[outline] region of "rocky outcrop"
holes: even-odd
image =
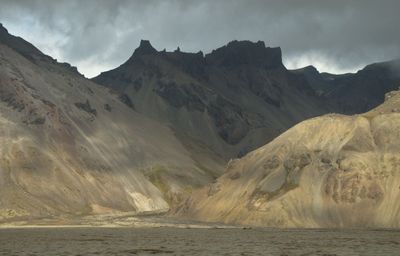
[[[270,69],[279,68],[284,68],[282,61],[282,55],[280,47],[274,48],[265,47],[264,42],[260,41],[255,43],[248,41],[233,41],[224,46],[212,51],[211,53],[206,55],[206,60],[207,64],[211,65],[220,66],[228,68],[236,68],[242,66],[254,66],[260,68]]]
[[[76,107],[88,113],[89,114],[96,116],[97,114],[97,110],[91,107],[89,100],[85,100],[87,101],[84,103],[78,102],[73,104],[76,106]]]
[[[158,53],[156,49],[154,48],[153,47],[148,40],[141,40],[139,47],[134,51],[133,56],[151,55],[157,54]],[[133,61],[133,58],[132,59]]]

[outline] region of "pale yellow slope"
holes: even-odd
[[[367,114],[355,116],[329,115],[311,119],[295,126],[264,147],[250,153],[241,159],[232,161],[227,168],[227,173],[210,186],[194,194],[177,212],[182,215],[202,220],[265,226],[294,227],[400,227],[400,112],[400,95],[392,93],[385,103]]]

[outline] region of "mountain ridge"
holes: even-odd
[[[269,140],[301,119],[322,113],[318,109],[323,108],[322,102],[311,96],[315,92],[304,81],[302,77],[291,73],[283,66],[280,48],[270,48],[260,41],[255,43],[248,41],[234,41],[205,55],[201,52],[195,53],[156,51],[148,41],[142,41],[140,46],[127,61],[120,66],[107,72],[103,72],[92,80],[107,87],[131,101],[136,106],[136,110],[159,121],[168,123],[179,133],[183,132],[196,141],[203,141],[217,154],[222,154],[225,159],[244,153],[260,144],[259,140]],[[187,110],[190,117],[184,117],[191,122],[201,124],[206,134],[200,134],[191,127],[173,118],[172,113],[179,113]],[[282,120],[278,120],[279,112],[297,112],[302,109],[302,114],[282,115]],[[274,124],[269,128],[264,128],[263,119],[270,119]],[[291,102],[297,106],[304,105],[301,101],[308,102],[310,106],[293,107]],[[260,139],[258,135],[250,135],[255,132],[264,134]],[[287,107],[283,100],[289,105],[290,110],[282,109]],[[204,117],[192,118],[199,114]],[[217,146],[214,142],[222,139]],[[156,105],[157,109],[152,110]],[[147,96],[147,100],[142,99]]]
[[[286,69],[282,63],[282,49],[265,47],[264,42],[234,41],[208,54],[182,52],[179,48],[172,52],[158,51],[147,41],[143,40],[128,60],[118,67],[91,80],[87,79],[69,64],[58,62],[21,38],[10,35],[6,29],[0,26],[0,137],[2,141],[0,164],[0,222],[15,221],[47,217],[66,220],[80,216],[129,212],[133,214],[164,213],[185,201],[182,208],[188,208],[187,216],[214,219],[213,215],[205,216],[192,205],[193,199],[200,195],[196,204],[204,204],[202,191],[207,190],[206,195],[219,195],[221,181],[226,179],[239,181],[243,176],[260,175],[254,170],[247,174],[231,171],[239,163],[254,156],[255,149],[270,142],[291,127],[304,120],[334,111],[345,113],[368,110],[382,99],[385,92],[398,84],[397,76],[384,65],[371,65],[362,72],[337,76],[321,73],[311,68],[294,71]],[[310,159],[303,147],[289,152],[289,160],[283,165],[294,172],[286,183],[278,184],[284,176],[277,172],[273,182],[266,178],[253,192],[250,208],[263,208],[266,194],[274,199],[297,189],[298,165],[304,168],[320,156],[313,152]],[[340,131],[366,123],[365,119],[353,117],[344,120]],[[367,189],[378,198],[382,198],[383,185],[368,184]],[[358,151],[358,141],[365,138],[355,136],[344,151]],[[281,159],[267,159],[267,167],[282,166]],[[277,224],[262,216],[256,224]],[[216,201],[211,212],[221,210],[222,205]],[[324,222],[305,222],[311,226],[328,225]],[[377,111],[373,111],[362,118],[376,118]],[[360,150],[371,150],[369,141],[370,137],[366,136],[368,142]],[[398,113],[397,107],[387,110],[383,107],[382,112]],[[340,119],[341,115],[329,115],[325,120]],[[335,174],[332,178],[333,185],[342,180]],[[296,136],[289,136],[287,142],[299,140]],[[355,160],[351,158],[342,164],[348,166]],[[228,161],[227,173],[220,178]],[[330,196],[334,199],[336,192],[332,188]],[[285,224],[296,226],[297,220]],[[321,162],[334,159],[321,157]],[[387,98],[398,98],[388,93]],[[240,222],[241,214],[234,216]],[[185,199],[195,191],[190,200]],[[313,83],[316,78],[321,84]]]

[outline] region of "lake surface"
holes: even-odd
[[[0,229],[0,255],[8,256],[17,255],[73,255],[77,256],[96,255],[281,255],[331,255],[400,255],[400,230],[306,230],[300,229],[288,230],[256,228],[252,229],[230,228],[225,229],[185,228],[162,227],[158,228],[72,228],[12,228]]]

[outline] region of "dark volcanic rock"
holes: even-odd
[[[104,104],[104,109],[109,112],[113,111],[112,110],[111,106],[108,104]]]
[[[205,72],[206,65],[204,56],[202,52],[201,51],[197,53],[187,53],[179,51],[174,51],[176,52],[168,53],[163,53],[163,57],[167,60],[174,65],[178,67],[183,71],[199,79],[205,79],[206,75],[206,70]]]
[[[155,54],[158,53],[156,49],[151,45],[150,41],[146,40],[141,40],[140,45],[134,52],[134,56],[147,55]]]
[[[333,105],[337,106],[337,112],[349,114],[353,114],[367,111],[375,107],[384,102],[384,95],[388,92],[397,89],[400,85],[400,68],[396,69],[397,64],[399,66],[400,60],[393,61],[369,65],[355,74],[346,76],[339,76],[330,82],[334,84],[332,90],[325,95]]]
[[[97,115],[97,110],[92,108],[89,101],[87,99],[85,103],[83,103],[79,102],[75,103],[75,106],[80,109],[86,112],[95,116]]]
[[[204,99],[205,94],[199,87],[194,84],[186,84],[178,85],[174,82],[164,83],[160,81],[154,91],[163,98],[172,106],[178,108],[186,107],[189,110],[196,110],[201,112],[205,110],[205,105],[202,100],[202,98]]]
[[[207,109],[210,115],[213,119],[219,135],[220,135],[223,140],[230,144],[236,144],[242,140],[247,134],[250,128],[248,122],[239,107],[231,103],[220,96],[217,96],[216,100],[209,105]]]
[[[129,107],[133,109],[135,109],[134,105],[132,101],[128,95],[126,94],[121,94],[119,97],[120,101],[122,102]]]
[[[260,41],[253,43],[249,41],[232,41],[227,45],[216,50],[212,51],[212,53],[206,55],[206,62],[211,65],[216,65],[228,67],[237,67],[243,65],[252,65],[269,69],[274,68],[283,68],[282,59],[281,49],[279,47],[275,48],[266,48],[264,42]]]
[[[352,74],[334,75],[326,73],[320,73],[312,66],[297,70],[291,72],[298,74],[303,74],[308,83],[312,86],[319,96],[325,100],[327,105],[329,105],[333,112],[348,114],[353,114],[365,112],[375,107],[383,102],[385,93],[397,89],[400,85],[400,59],[386,62],[371,64],[356,73]]]
[[[0,34],[5,33],[9,34],[8,33],[8,30],[1,24],[3,23],[0,23]]]
[[[189,53],[180,51],[169,52],[165,51],[157,52],[148,41],[142,41],[129,60],[116,69],[105,72],[92,80],[98,83],[108,87],[115,91],[125,99],[129,99],[135,103],[135,110],[153,117],[160,116],[160,121],[165,122],[166,117],[174,130],[178,133],[185,133],[190,138],[208,145],[219,154],[224,155],[228,158],[244,154],[271,139],[281,131],[285,130],[299,120],[327,112],[307,82],[301,74],[297,75],[291,73],[283,66],[280,48],[273,48],[265,47],[264,42],[234,41],[204,56],[203,52]],[[164,110],[157,106],[160,100],[164,101],[168,107]],[[217,146],[215,140],[216,136],[222,139],[222,145]],[[186,109],[188,113],[186,117],[176,115],[183,115],[182,109]],[[231,152],[223,148],[233,146]],[[156,112],[150,114],[148,110]],[[306,102],[309,107],[304,107]]]

